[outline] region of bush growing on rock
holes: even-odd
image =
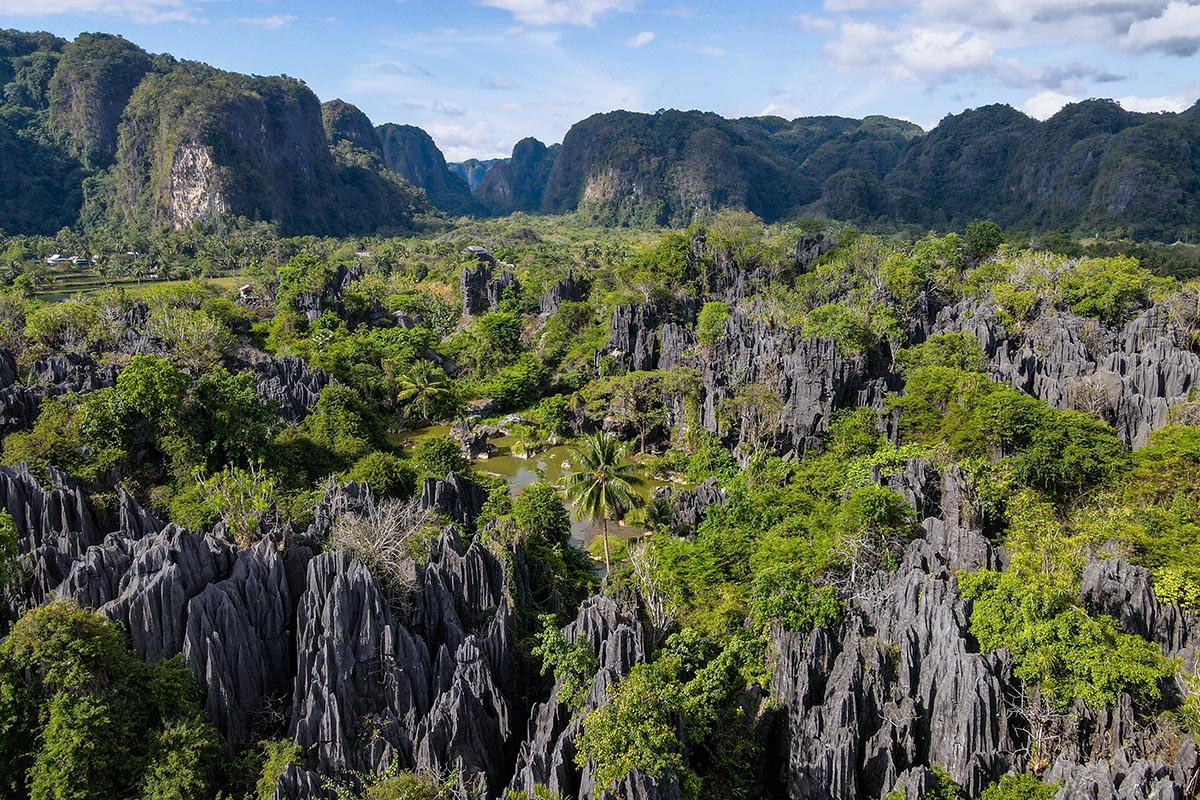
[[[149,666],[131,654],[118,627],[98,612],[87,610],[70,601],[57,601],[27,612],[0,643],[0,777],[7,793],[44,800],[91,797],[201,798],[211,796],[218,746],[215,730],[200,716],[196,685],[178,657]]]

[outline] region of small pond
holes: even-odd
[[[514,495],[541,478],[557,485],[570,471],[570,455],[574,445],[560,445],[551,447],[528,457],[514,454],[523,450],[523,443],[515,437],[504,436],[490,440],[498,452],[489,457],[475,460],[472,464],[476,470],[506,479]],[[397,444],[410,446],[426,438],[449,435],[449,426],[431,426],[394,434],[393,441]],[[594,525],[585,520],[577,520],[572,513],[572,540],[577,546],[584,547],[596,536],[603,532],[603,524],[598,522]],[[670,482],[643,475],[643,483],[635,490],[645,500],[652,498],[656,489]],[[613,537],[632,538],[643,533],[643,529],[637,526],[610,523],[609,532]]]

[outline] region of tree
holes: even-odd
[[[706,303],[702,308],[697,319],[696,332],[699,343],[706,347],[710,346],[723,334],[726,322],[733,312],[730,305],[724,302],[715,301]]]
[[[210,783],[219,749],[216,732],[202,717],[197,686],[180,656],[150,664],[140,661],[128,648],[121,628],[98,611],[82,608],[76,602],[59,600],[29,611],[11,629],[0,645],[0,792],[6,797],[28,797],[32,800],[80,800],[91,797],[196,798],[213,797]]]
[[[412,452],[411,461],[419,476],[426,477],[444,478],[451,472],[465,476],[470,465],[462,454],[459,444],[448,436],[426,438],[417,443]]]
[[[973,261],[977,263],[988,258],[996,252],[1004,241],[1004,236],[1000,227],[995,223],[989,220],[977,220],[968,224],[966,235],[966,242],[968,251]]]
[[[572,449],[571,459],[576,470],[566,478],[566,492],[573,503],[576,517],[604,521],[604,545],[606,572],[611,570],[608,536],[608,519],[619,519],[639,503],[633,490],[643,482],[636,472],[636,465],[622,462],[624,449],[615,438],[603,433],[598,433],[586,438],[583,448]]]
[[[430,421],[440,411],[447,408],[454,395],[453,384],[444,371],[429,361],[419,360],[398,380],[397,402],[406,405],[410,416],[423,421]]]

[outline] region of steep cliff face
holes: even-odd
[[[365,166],[336,161],[330,151],[317,98],[303,84],[288,78],[247,77],[186,61],[165,74],[148,76],[130,99],[121,128],[118,158],[114,171],[118,204],[128,223],[151,219],[178,229],[225,212],[279,222],[283,230],[334,233],[404,228],[426,204],[406,183]],[[353,117],[344,107],[342,117]]]
[[[475,196],[490,214],[503,215],[516,211],[535,212],[544,210],[543,197],[552,169],[561,150],[558,145],[547,147],[537,139],[527,138],[517,143],[509,160],[496,163],[487,171],[474,191]]]
[[[903,146],[921,131],[909,123],[877,117],[859,120],[831,117],[802,118],[790,122],[776,117],[725,119],[716,115],[671,110],[652,115],[616,112],[594,116],[575,124],[564,139],[562,153],[547,181],[542,210],[555,213],[579,209],[605,222],[645,221],[676,224],[689,222],[696,214],[727,207],[747,209],[770,221],[820,197],[822,184],[834,174],[847,170],[862,170],[873,180],[880,180],[894,165]]]
[[[490,159],[486,160],[468,159],[467,161],[448,164],[448,168],[466,181],[470,191],[474,192],[488,172],[492,167],[508,159]]]
[[[358,148],[382,157],[380,137],[368,117],[357,107],[340,99],[335,99],[321,104],[322,124],[331,147],[343,142],[352,147]]]
[[[49,88],[51,126],[69,141],[68,149],[87,167],[93,169],[107,167],[113,160],[117,151],[119,121],[134,90],[151,68],[151,57],[139,47],[118,36],[85,33],[64,47]]]
[[[427,132],[414,126],[389,123],[379,126],[376,130],[381,141],[383,163],[389,169],[398,174],[415,186],[424,189],[434,207],[455,215],[466,215],[480,212],[479,204],[472,196],[470,187],[464,178],[449,169],[443,155]]]

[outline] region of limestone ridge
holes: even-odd
[[[913,792],[932,786],[932,766],[944,768],[971,796],[1008,771],[1025,769],[1031,753],[1028,729],[1006,651],[980,655],[966,627],[971,606],[958,592],[954,571],[1001,567],[1006,556],[963,520],[966,485],[954,469],[940,475],[929,463],[913,461],[888,483],[930,514],[921,524],[926,534],[909,546],[899,570],[878,577],[851,601],[843,624],[804,636],[777,629],[773,635],[779,655],[771,688],[784,707],[778,753],[789,798],[846,798],[880,796],[902,786]],[[1171,745],[1150,730],[1134,734],[1132,706],[1126,696],[1116,708],[1098,714],[1077,703],[1055,753],[1038,753],[1053,760],[1045,780],[1062,783],[1059,800],[1078,797],[1185,797],[1200,768],[1193,737]],[[1150,589],[1148,572],[1121,561],[1097,559],[1086,565],[1081,600],[1095,611],[1117,615],[1124,630],[1156,641],[1166,655],[1194,665],[1200,640],[1196,616],[1158,603]]]
[[[1126,443],[1140,447],[1153,430],[1167,423],[1170,408],[1188,399],[1200,383],[1200,357],[1182,340],[1169,303],[1155,304],[1121,327],[1107,327],[1068,311],[1043,311],[1019,330],[1006,328],[991,305],[970,300],[942,308],[923,297],[908,335],[914,343],[936,334],[960,331],[974,334],[990,361],[990,375],[1058,408],[1087,407],[1112,424]],[[831,341],[805,337],[799,332],[767,324],[755,302],[738,306],[726,322],[724,333],[701,355],[692,326],[702,303],[686,294],[671,301],[619,305],[613,311],[606,354],[627,370],[668,369],[679,366],[695,368],[702,376],[703,426],[716,432],[718,407],[740,384],[763,383],[774,388],[783,408],[780,419],[783,451],[805,452],[817,445],[832,413],[839,408],[866,406],[883,409],[886,393],[898,391],[902,384],[887,343],[855,356],[842,355]],[[708,297],[732,301],[745,297],[758,278],[754,273],[717,261],[709,277]],[[820,249],[816,244],[801,242],[797,251],[808,255]],[[699,236],[692,249],[704,250]],[[742,436],[753,425],[741,425]]]
[[[1166,423],[1169,407],[1186,399],[1200,383],[1200,356],[1185,347],[1175,326],[1170,325],[1171,310],[1165,303],[1151,307],[1118,330],[1107,330],[1068,311],[1042,316],[1028,326],[1022,341],[1008,333],[992,311],[968,301],[939,311],[930,332],[966,331],[974,334],[990,358],[992,376],[1059,408],[1077,407],[1085,398],[1102,417],[1113,423],[1122,439],[1136,447],[1145,444],[1151,431]]]
[[[415,186],[424,190],[433,206],[452,215],[476,215],[482,213],[482,207],[472,194],[472,188],[464,177],[449,168],[442,153],[427,132],[415,126],[386,123],[375,128],[380,141],[381,155],[385,166]]]
[[[579,120],[555,146],[527,138],[517,142],[509,158],[449,165],[426,131],[406,124],[373,125],[359,109],[337,98],[322,105],[301,80],[241,75],[152,53],[114,35],[82,34],[73,43],[45,34],[0,30],[0,191],[0,227],[9,233],[46,233],[80,223],[179,228],[232,216],[271,222],[286,234],[372,234],[413,230],[419,216],[437,210],[453,215],[576,212],[602,224],[683,224],[723,208],[746,209],[769,221],[812,215],[871,224],[960,228],[972,219],[989,217],[1009,228],[1122,232],[1171,240],[1190,227],[1200,207],[1200,174],[1193,154],[1200,139],[1200,112],[1135,114],[1106,99],[1073,103],[1041,123],[1006,105],[985,106],[948,116],[928,133],[905,121],[878,116],[726,119],[708,112],[667,110],[649,115],[616,110]]]
[[[236,550],[217,532],[194,533],[160,523],[123,495],[117,520],[106,521],[64,476],[52,472],[46,489],[25,469],[0,469],[0,499],[16,522],[31,577],[6,603],[10,614],[56,593],[100,609],[126,626],[136,652],[151,660],[180,653],[205,690],[207,712],[231,751],[267,720],[278,719],[306,754],[306,767],[289,769],[280,779],[276,798],[324,797],[323,776],[387,766],[457,771],[463,795],[491,797],[541,784],[572,797],[597,798],[590,766],[575,763],[575,742],[588,713],[606,702],[607,689],[647,656],[647,642],[635,609],[609,597],[590,598],[563,632],[568,641],[588,644],[600,666],[578,714],[527,680],[515,648],[514,588],[497,556],[448,527],[433,543],[426,564],[411,563],[406,601],[398,606],[363,564],[342,552],[316,554],[336,518],[371,502],[363,488],[350,484],[329,491],[307,531],[274,531],[252,548]],[[971,501],[964,476],[917,459],[884,482],[906,497],[923,520],[923,535],[909,546],[897,571],[878,575],[851,599],[844,622],[803,635],[775,629],[772,692],[781,710],[761,717],[770,746],[754,769],[779,785],[778,797],[849,799],[931,786],[933,766],[943,768],[972,795],[1009,770],[1025,768],[1030,746],[1018,689],[1006,653],[979,654],[967,629],[970,605],[958,592],[955,571],[1002,567],[1006,556],[971,526]],[[1048,779],[1064,783],[1058,797],[1181,798],[1200,768],[1192,737],[1174,743],[1173,760],[1156,732],[1133,726],[1132,707],[1125,701],[1100,714],[1078,705],[1051,756]],[[1118,560],[1093,559],[1085,569],[1080,600],[1094,611],[1116,615],[1124,631],[1147,637],[1191,670],[1200,652],[1200,623],[1193,615],[1156,601],[1147,571]],[[680,797],[678,785],[633,773],[608,796],[666,800]],[[689,504],[723,503],[719,493],[702,489]]]

